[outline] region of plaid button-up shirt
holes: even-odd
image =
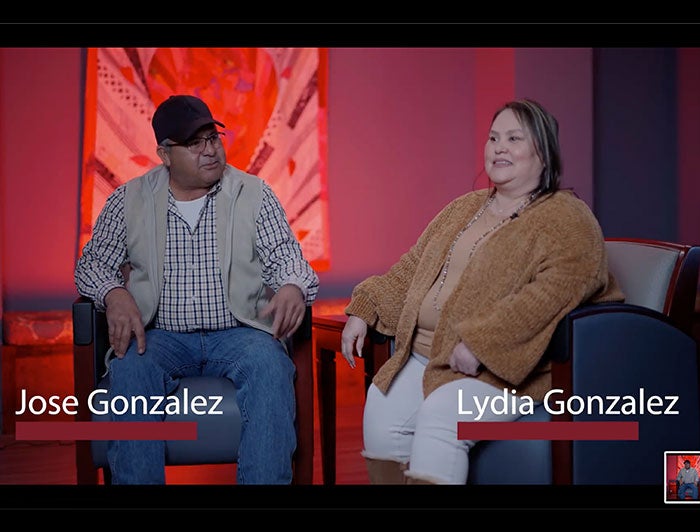
[[[178,332],[188,332],[198,330],[216,330],[236,326],[236,321],[227,304],[219,263],[216,236],[216,197],[222,186],[218,182],[208,193],[196,224],[192,229],[179,211],[171,192],[168,199],[167,238],[164,261],[163,286],[157,313],[153,323],[155,327]],[[300,288],[307,304],[312,304],[318,292],[318,277],[303,256],[299,243],[293,236],[282,207],[269,185],[263,182],[263,201],[256,223],[256,249],[261,259],[263,282],[275,291],[285,284],[294,284]],[[76,285],[80,293],[94,300],[98,308],[104,308],[104,297],[111,289],[124,285],[124,278],[119,268],[128,261],[124,215],[125,185],[121,185],[110,195],[95,225],[92,238],[85,246],[75,274]]]

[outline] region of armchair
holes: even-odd
[[[166,415],[166,421],[198,421],[198,440],[175,440],[166,442],[166,465],[187,465],[237,463],[241,419],[232,382],[225,378],[203,377],[182,378],[175,395],[181,394],[184,388],[194,395],[222,395],[224,399],[219,407],[225,413],[220,416],[197,416],[190,414]],[[76,421],[99,420],[105,416],[92,415],[86,407],[88,395],[96,388],[108,388],[109,377],[102,377],[105,372],[104,357],[109,347],[105,314],[96,310],[91,300],[81,297],[73,302],[74,362],[75,395],[78,399],[79,408]],[[307,307],[306,315],[302,324],[289,341],[289,351],[296,365],[297,447],[294,458],[294,484],[312,484],[314,431],[313,362],[311,339],[311,327],[312,315],[311,307]],[[110,484],[111,477],[106,457],[107,441],[76,441],[77,484],[95,484],[99,482],[98,468],[103,470],[104,484]]]
[[[584,305],[569,313],[559,324],[544,356],[552,360],[552,387],[564,391],[557,399],[613,395],[637,397],[643,388],[647,398],[653,395],[680,397],[674,407],[678,414],[658,415],[646,411],[627,415],[569,414],[557,415],[557,421],[638,421],[639,440],[622,441],[500,440],[478,442],[470,453],[469,484],[594,484],[623,485],[657,484],[663,476],[664,451],[700,448],[700,393],[697,343],[692,334],[700,261],[700,247],[640,239],[606,239],[606,246],[610,268],[627,297],[624,304]],[[553,418],[544,406],[538,406],[532,415],[521,418],[520,422],[547,421]],[[391,342],[374,331],[368,338],[373,347],[383,346],[387,357],[390,353]]]

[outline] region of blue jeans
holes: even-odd
[[[237,402],[241,412],[242,424],[236,480],[238,484],[290,484],[292,479],[292,456],[296,448],[294,379],[295,366],[281,343],[266,332],[250,327],[242,326],[226,330],[189,333],[178,333],[155,329],[146,330],[146,352],[138,355],[135,339],[130,345],[124,357],[110,361],[110,383],[109,398],[117,396],[165,396],[175,391],[180,377],[202,375],[227,377],[232,381],[237,391]],[[165,442],[154,440],[124,441],[109,441],[107,455],[114,484],[165,484]],[[117,421],[162,421],[163,416],[129,412],[119,415],[110,412],[110,419]]]
[[[678,499],[683,500],[685,499],[687,489],[690,490],[691,499],[696,500],[698,499],[698,486],[694,483],[685,483],[680,485],[678,491]]]

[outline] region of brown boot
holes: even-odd
[[[406,479],[403,472],[408,468],[408,464],[402,464],[398,462],[389,460],[381,460],[365,458],[369,475],[370,484],[406,484]]]
[[[411,477],[406,477],[406,484],[411,485],[433,485],[436,484],[432,482],[424,479],[415,478]]]
[[[428,475],[420,474],[416,475],[415,472],[408,471],[405,475],[406,479],[406,484],[411,485],[436,485],[442,483],[435,478]]]

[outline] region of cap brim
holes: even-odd
[[[216,120],[207,117],[203,117],[199,119],[194,121],[189,124],[187,129],[182,131],[181,138],[176,139],[174,138],[170,140],[180,143],[185,142],[194,136],[201,128],[214,124],[218,125],[220,127],[225,128],[224,124]]]

